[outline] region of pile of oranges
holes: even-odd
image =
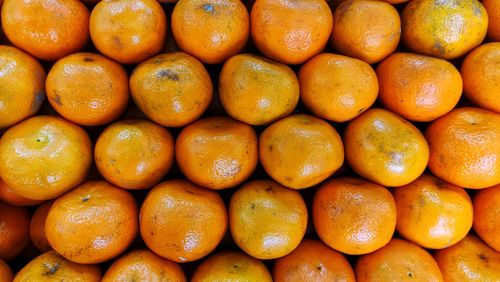
[[[200,0],[1,0],[0,59],[0,282],[7,281],[458,281],[500,281],[500,0]]]

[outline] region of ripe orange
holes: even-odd
[[[286,188],[271,180],[256,180],[247,183],[232,195],[229,206],[229,224],[232,236],[236,244],[244,251],[255,258],[262,259],[272,259],[284,256],[293,251],[300,243],[305,233],[307,226],[307,210],[305,202],[301,196],[297,191]]]
[[[401,22],[397,10],[391,5],[385,2],[368,0],[349,0],[341,3],[336,9],[334,15],[334,21],[331,39],[331,44],[342,54],[362,60],[370,64],[375,63],[383,59],[393,52],[397,47],[400,39],[401,31]]]
[[[464,83],[464,92],[466,97],[474,103],[481,107],[495,112],[500,114],[500,98],[498,94],[500,91],[500,67],[500,42],[495,42],[482,45],[477,48],[468,54],[462,64],[461,73]]]
[[[245,5],[239,0],[182,0],[176,4],[172,14],[172,33],[179,48],[184,51],[194,56],[204,63],[213,64],[218,64],[223,62],[228,58],[240,52],[246,44],[249,37],[249,16]]]
[[[145,243],[154,252],[163,257],[176,262],[186,262],[199,259],[211,253],[222,239],[227,229],[227,212],[221,196],[215,192],[195,185],[183,180],[170,180],[159,184],[150,191],[143,203],[140,213],[140,232]]]
[[[410,183],[422,174],[426,167],[429,156],[429,150],[428,145],[423,135],[417,128],[407,121],[395,114],[383,109],[370,109],[350,122],[344,132],[344,141],[346,153],[346,159],[355,172],[367,179],[385,186],[391,187],[404,185]]]
[[[500,216],[499,218],[500,210],[500,184],[480,191],[475,195],[473,204],[474,206],[474,217],[473,226],[474,230],[483,241],[498,252],[500,252]]]
[[[313,58],[301,67],[299,74],[300,86],[300,94],[301,100],[307,108],[317,116],[329,120],[337,122],[344,122],[354,118],[369,108],[376,100],[379,89],[376,75],[371,66],[360,60],[344,56],[328,53],[323,53]]]
[[[37,205],[43,202],[44,201],[38,200],[34,200],[21,196],[15,192],[14,192],[12,188],[8,185],[0,178],[0,199],[1,201],[10,205],[17,206],[28,206]]]
[[[405,7],[401,15],[402,23],[402,40],[408,48],[416,52],[430,55],[446,59],[451,59],[459,57],[465,54],[482,42],[486,34],[488,25],[488,19],[486,11],[479,1],[475,0],[419,0],[415,1],[410,1]]]
[[[344,156],[344,151],[341,138],[333,127],[325,121],[309,115],[301,114],[296,114],[277,121],[266,128],[260,136],[259,149],[261,163],[268,174],[279,183],[284,186],[295,189],[301,189],[313,186],[321,182],[331,176],[343,164]]]
[[[5,260],[9,260],[17,256],[22,252],[29,242],[29,232],[30,216],[25,208],[12,206],[0,202],[0,259]]]
[[[208,107],[212,99],[213,91],[212,83],[209,75],[204,66],[195,58],[185,53],[179,52],[161,54],[142,62],[133,71],[130,78],[130,87],[131,95],[135,103],[148,118],[164,126],[171,127],[179,127],[184,126],[198,119],[205,111]]]
[[[238,281],[261,282],[269,282],[273,281],[271,275],[264,264],[260,261],[242,253],[237,251],[222,251],[211,256],[197,267],[197,268],[193,275],[192,282],[213,281]]]
[[[216,190],[230,188],[240,184],[250,176],[256,168],[258,160],[257,136],[253,128],[246,124],[231,119],[226,117],[208,117],[197,121],[183,128],[176,141],[175,148],[175,153],[178,166],[187,178],[196,184],[205,187]]]
[[[89,26],[91,39],[96,47],[102,54],[114,60],[123,64],[129,64],[138,63],[160,52],[164,46],[166,36],[167,22],[166,16],[160,4],[154,0],[101,0],[94,8],[91,13]]]
[[[488,23],[489,21],[487,35],[492,41],[500,42],[500,2],[496,0],[482,0],[482,4],[486,10],[488,15]]]
[[[29,228],[29,232],[31,241],[40,252],[46,252],[52,249],[50,243],[48,242],[45,230],[45,225],[48,213],[52,205],[52,201],[43,204],[38,207],[32,216]]]
[[[219,93],[221,102],[227,113],[232,117],[240,121],[253,125],[264,125],[279,119],[288,115],[294,110],[298,102],[299,96],[299,82],[295,74],[291,68],[285,65],[251,54],[239,54],[226,61],[221,71],[219,81]]]
[[[437,263],[429,253],[420,247],[412,243],[399,239],[392,239],[386,246],[372,253],[361,256],[356,263],[355,270],[357,281],[361,282],[370,281],[434,281],[439,282],[444,280]]]
[[[0,128],[7,128],[35,114],[40,108],[45,98],[45,91],[44,87],[45,81],[45,71],[38,61],[29,55],[16,48],[8,46],[0,45]]]
[[[174,141],[172,135],[164,128],[154,123],[144,120],[135,119],[137,120],[122,120],[111,125],[104,130],[99,137],[95,146],[95,163],[101,175],[107,180],[117,186],[128,189],[143,189],[151,187],[164,177],[171,167],[174,161]]]
[[[275,282],[315,281],[320,282],[340,281],[351,282],[356,281],[353,270],[346,258],[340,253],[331,249],[319,241],[306,239],[302,242],[293,252],[284,257],[277,259],[274,264],[273,271],[273,278]]]
[[[13,280],[14,276],[12,271],[5,261],[4,262],[1,258],[0,260],[0,281],[5,282],[9,282]],[[1,2],[0,4],[1,6]]]
[[[456,282],[489,281],[500,281],[500,254],[488,246],[474,235],[469,235],[458,243],[448,248],[437,251],[434,256],[443,274],[445,281]]]
[[[145,249],[130,252],[117,259],[108,269],[102,279],[102,282],[125,281],[162,281],[183,282],[187,281],[184,273],[182,269],[178,264],[162,258],[150,251]]]
[[[91,164],[92,155],[91,142],[87,134],[82,128],[59,117],[45,116],[37,116],[26,120],[12,127],[4,133],[0,141],[0,176],[12,189],[16,193],[29,199],[44,200],[55,198],[75,187],[84,179]]]
[[[286,0],[256,0],[253,6],[250,14],[251,28],[251,35],[256,46],[262,54],[271,59],[287,64],[299,64],[303,63],[317,54],[324,48],[328,41],[329,36],[332,30],[333,20],[332,13],[326,1],[322,0],[311,0],[295,1],[291,2]]]
[[[131,194],[104,181],[91,181],[83,184],[57,199],[52,205],[46,219],[45,230],[48,241],[54,250],[66,258],[74,262],[89,264],[106,261],[119,255],[132,243],[138,232],[138,212],[137,205]]]
[[[386,188],[374,183],[362,179],[345,177],[336,179],[323,183],[314,196],[312,207],[312,217],[316,231],[324,243],[342,253],[356,255],[370,253],[386,245],[392,239],[396,224],[396,206],[393,196]]]
[[[125,69],[117,63],[99,54],[87,53],[76,53],[61,59],[55,63],[47,75],[46,88],[48,100],[54,109],[61,115],[67,119],[76,123],[88,126],[93,126],[107,124],[120,116],[124,111],[127,105],[128,99],[128,78]]]
[[[5,0],[1,10],[1,20],[3,29],[5,34],[14,45],[24,50],[34,56],[43,60],[54,61],[58,59],[81,50],[87,42],[89,37],[89,12],[83,3],[77,0],[34,0],[30,1],[18,0]]]
[[[396,188],[393,192],[397,208],[397,223],[396,228],[399,234],[405,238],[425,248],[432,249],[438,249],[445,248],[454,244],[463,239],[467,234],[472,226],[473,216],[473,209],[471,200],[464,189],[451,184],[446,183],[428,174],[424,174],[416,180],[411,183],[401,187]]]
[[[500,184],[500,145],[498,141],[500,137],[500,115],[480,108],[457,108],[435,121],[427,128],[426,135],[430,148],[429,169],[438,177],[450,183],[467,188],[478,189]]]
[[[35,281],[40,282],[63,281],[74,281],[97,282],[101,281],[101,271],[99,266],[95,265],[85,265],[72,262],[66,259],[54,251],[49,251],[37,257],[24,266],[16,275],[13,282]]]
[[[409,53],[394,53],[378,65],[377,70],[377,74],[380,85],[380,91],[379,96],[384,107],[407,119],[415,121],[424,122],[432,121],[452,110],[458,102],[462,93],[462,79],[459,72],[452,64],[445,60],[428,56]]]

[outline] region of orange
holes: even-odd
[[[213,64],[218,64],[223,62],[228,58],[240,52],[247,43],[249,36],[249,16],[245,5],[239,0],[182,0],[177,3],[173,9],[171,25],[174,39],[180,49],[194,56],[204,63]]]
[[[24,266],[16,275],[13,282],[32,281],[42,282],[59,281],[74,281],[99,282],[101,277],[101,271],[98,265],[88,265],[78,264],[70,261],[53,251],[49,251],[37,257]]]
[[[137,120],[122,120],[111,125],[102,132],[97,141],[95,147],[95,163],[101,175],[107,180],[115,185],[128,189],[142,189],[150,187],[154,185],[163,178],[172,166],[174,159],[174,141],[172,135],[164,128],[154,123],[144,120],[135,119]]]
[[[337,122],[344,122],[354,118],[369,108],[375,101],[377,97],[379,89],[376,75],[371,66],[360,60],[340,55],[328,53],[323,53],[313,58],[300,68],[299,75],[301,100],[308,109],[316,116],[329,120]]]
[[[392,239],[386,246],[372,253],[361,256],[358,260],[355,266],[356,277],[358,282],[373,281],[399,281],[444,281],[437,263],[429,253],[420,247],[412,243],[399,239]]]
[[[383,109],[370,109],[349,123],[344,133],[344,141],[346,153],[346,159],[354,171],[363,177],[382,185],[391,187],[404,185],[410,183],[422,174],[426,167],[429,156],[429,147],[423,135],[417,128],[407,121],[393,113]]]
[[[221,71],[219,81],[219,92],[221,103],[228,114],[232,117],[240,121],[253,125],[264,125],[277,120],[290,114],[295,108],[298,102],[299,96],[299,82],[295,74],[291,68],[285,65],[251,54],[239,54],[226,61]]]
[[[302,242],[293,252],[284,257],[277,259],[274,264],[273,271],[273,278],[275,282],[315,281],[320,282],[339,281],[352,282],[356,281],[353,270],[348,261],[341,253],[331,249],[319,241],[306,239]]]
[[[475,0],[418,0],[410,1],[405,7],[401,15],[402,25],[402,39],[407,48],[418,53],[426,54],[446,59],[452,59],[462,56],[481,43],[485,37],[488,25],[488,17],[486,11],[479,1]]]
[[[5,260],[9,260],[17,256],[22,252],[29,242],[29,232],[30,216],[25,208],[12,206],[0,202],[0,259]]]
[[[356,1],[350,0],[342,3],[335,9],[333,29],[331,37],[331,45],[342,54],[362,60],[370,64],[376,63],[394,52],[398,45],[401,33],[401,22],[397,10],[391,5],[385,2],[368,0],[360,0]]]
[[[462,64],[461,72],[464,82],[464,92],[466,97],[474,103],[481,107],[495,112],[500,114],[500,98],[498,94],[500,93],[500,69],[500,42],[495,42],[482,45],[477,48],[468,54]]]
[[[312,214],[314,226],[319,237],[329,246],[345,254],[356,255],[369,253],[381,248],[391,240],[396,226],[396,206],[393,196],[386,188],[377,184],[358,178],[345,177],[336,179],[323,183],[315,194],[312,204]]]
[[[472,203],[468,195],[464,189],[451,184],[446,183],[428,174],[424,174],[416,180],[411,183],[401,187],[396,188],[393,192],[397,208],[397,221],[396,228],[399,234],[406,239],[428,249],[439,249],[448,247],[456,243],[465,237],[471,228],[473,219],[473,210]]]
[[[45,116],[37,116],[26,120],[12,127],[4,133],[0,141],[0,176],[5,182],[16,194],[30,199],[45,200],[57,197],[75,187],[85,178],[92,161],[91,141],[87,134],[82,128],[59,117]]]
[[[29,55],[18,49],[8,46],[0,45],[0,128],[4,128],[9,127],[35,114],[40,108],[45,98],[45,91],[44,87],[45,81],[45,71],[38,61]]]
[[[0,259],[0,281],[5,282],[9,282],[13,280],[14,276],[12,271],[5,261],[4,261]],[[0,4],[1,6],[1,2]]]
[[[493,41],[499,42],[500,40],[500,3],[496,0],[482,0],[482,4],[486,10],[488,15],[488,20],[489,24],[488,25],[487,36]]]
[[[205,111],[209,106],[212,99],[213,91],[212,83],[209,75],[204,66],[195,58],[185,53],[179,52],[161,54],[145,61],[135,68],[130,77],[130,87],[131,95],[135,103],[148,118],[163,126],[172,127],[179,127],[184,126],[198,119]]]
[[[0,201],[1,201],[10,205],[17,206],[28,206],[37,205],[43,202],[40,200],[33,200],[19,195],[8,185],[0,178]]]
[[[178,136],[175,147],[175,153],[178,166],[187,178],[196,184],[205,187],[216,190],[230,188],[240,184],[252,174],[256,167],[258,160],[257,136],[253,128],[246,124],[231,119],[226,117],[210,117],[208,118],[200,119],[184,128]]]
[[[286,188],[271,180],[256,180],[247,183],[232,195],[229,206],[229,224],[232,236],[235,242],[243,251],[252,256],[259,259],[272,259],[284,256],[293,251],[300,243],[306,231],[308,215],[306,205],[302,197],[297,191]]]
[[[436,120],[427,128],[426,135],[430,148],[429,169],[438,177],[448,182],[461,187],[476,189],[484,188],[500,184],[500,145],[498,141],[500,137],[500,115],[483,109],[467,107],[455,109],[446,115]]]
[[[325,0],[305,0],[299,1],[277,0],[256,0],[252,8],[250,16],[251,26],[251,33],[254,44],[262,54],[271,59],[287,64],[299,64],[303,63],[317,54],[326,46],[329,37],[332,30],[333,18],[331,11]]]
[[[18,0],[5,0],[2,7],[1,14],[1,19],[3,30],[10,41],[16,46],[24,50],[34,56],[43,60],[54,61],[58,59],[81,50],[87,43],[89,36],[89,12],[83,3],[77,0],[34,0],[30,1]]]
[[[50,243],[48,242],[45,230],[45,225],[47,216],[52,205],[52,202],[46,202],[38,207],[34,213],[31,219],[29,230],[30,237],[31,241],[38,250],[42,252],[46,252],[52,249]]]
[[[379,96],[381,101],[385,108],[390,110],[405,118],[413,121],[424,122],[432,121],[452,110],[458,102],[462,93],[462,79],[458,70],[448,61],[441,59],[423,55],[408,53],[394,53],[379,64],[376,71],[380,85],[380,91]]]
[[[138,63],[160,52],[164,46],[166,37],[167,21],[166,16],[160,4],[154,0],[103,0],[98,3],[91,12],[89,26],[91,38],[96,48],[104,55],[122,64],[131,64]]]
[[[91,181],[83,184],[57,199],[52,205],[46,219],[45,230],[48,241],[54,250],[66,258],[74,262],[88,264],[104,262],[119,255],[132,243],[138,232],[138,209],[135,201],[131,194],[104,181]]]
[[[187,281],[184,272],[178,264],[167,260],[160,257],[148,250],[143,249],[130,252],[117,259],[108,269],[102,279],[103,282],[120,281],[163,281],[182,282]]]
[[[474,235],[469,235],[458,243],[445,249],[437,251],[434,256],[443,274],[445,280],[451,282],[494,281],[500,281],[500,254],[488,246]]]
[[[61,115],[67,119],[76,123],[88,126],[102,125],[111,122],[124,112],[128,101],[128,78],[125,69],[117,63],[99,54],[87,53],[77,53],[63,58],[55,63],[47,75],[46,88],[48,100],[54,109]]]
[[[344,151],[341,138],[333,127],[325,121],[309,115],[301,114],[296,114],[280,120],[272,124],[265,129],[260,136],[259,146],[260,160],[266,172],[275,180],[282,185],[294,189],[301,189],[313,186],[321,182],[331,176],[343,164],[344,156]]]
[[[474,230],[485,243],[498,252],[500,252],[500,218],[499,216],[500,212],[500,184],[480,191],[475,195],[473,204],[474,206],[474,217],[473,226]]]
[[[197,260],[211,253],[222,239],[227,229],[227,212],[221,196],[215,192],[195,185],[183,180],[171,180],[161,183],[154,187],[148,194],[142,205],[140,213],[140,231],[145,244],[153,251],[163,257],[176,262],[185,262]]]

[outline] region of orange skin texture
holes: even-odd
[[[499,42],[500,40],[500,2],[499,2],[495,0],[482,0],[482,4],[486,10],[488,15],[488,21],[489,23],[487,33],[487,37],[493,41]]]
[[[434,256],[443,274],[445,280],[451,282],[496,281],[500,281],[500,253],[491,248],[474,235],[469,235],[458,243],[445,249],[437,251]]]
[[[111,125],[102,132],[97,141],[95,147],[95,161],[100,174],[107,180],[113,184],[126,189],[144,189],[153,186],[163,178],[173,165],[174,159],[174,141],[172,135],[164,128],[154,123],[144,120],[122,120]]]
[[[14,45],[24,50],[34,56],[42,60],[53,61],[73,53],[77,52],[83,48],[88,41],[89,35],[89,12],[82,2],[75,0],[35,0],[31,1],[17,0],[5,0],[2,7],[1,16],[2,26],[5,34]]]
[[[166,16],[160,4],[155,0],[103,0],[98,3],[91,12],[89,25],[91,38],[96,48],[104,55],[122,64],[131,64],[138,63],[160,52],[164,46],[166,38],[167,22]]]
[[[307,226],[307,209],[304,201],[302,197],[297,191],[286,188],[271,180],[257,180],[246,183],[231,197],[229,208],[229,224],[232,236],[236,244],[244,251],[253,257],[260,259],[272,259],[284,256],[293,251],[300,243],[305,233]]]
[[[95,265],[85,265],[72,262],[66,259],[54,251],[49,251],[35,258],[24,266],[16,275],[13,282],[30,281],[44,282],[59,281],[74,281],[97,282],[101,281],[101,271],[99,266]]]
[[[401,22],[397,10],[391,5],[387,3],[379,1],[364,0],[356,1],[349,0],[342,3],[336,8],[334,15],[334,21],[331,39],[332,46],[344,55],[359,59],[371,64],[378,62],[394,52],[399,42],[401,33]]]
[[[140,231],[145,244],[153,251],[163,257],[176,262],[187,262],[197,260],[207,255],[213,251],[222,239],[227,229],[228,219],[226,208],[220,195],[213,191],[195,185],[185,180],[170,180],[161,183],[154,187],[148,194],[142,205],[140,213]]]
[[[386,246],[372,253],[361,256],[358,260],[355,266],[356,277],[358,282],[373,281],[386,281],[390,282],[409,281],[434,281],[439,282],[444,280],[439,268],[436,262],[428,252],[419,246],[401,239],[392,239]]]
[[[473,216],[473,209],[471,200],[463,188],[450,184],[444,182],[429,174],[424,174],[410,184],[394,189],[393,194],[396,202],[397,210],[397,221],[396,228],[399,234],[406,239],[428,249],[440,249],[448,247],[463,239],[467,234],[472,226]]]
[[[45,98],[45,80],[46,76],[45,71],[38,61],[26,53],[14,47],[0,45],[0,117],[0,129],[9,127],[35,114],[40,108]]]
[[[500,217],[498,216],[500,213],[500,184],[495,186],[481,190],[475,195],[473,203],[474,207],[474,217],[473,226],[474,230],[483,241],[498,252],[500,252]]]
[[[405,185],[413,181],[423,173],[426,167],[429,157],[429,147],[423,135],[417,128],[407,121],[393,113],[383,109],[370,109],[349,123],[344,133],[344,141],[346,153],[346,159],[355,172],[367,179],[385,186],[392,187]]]
[[[480,46],[468,54],[462,64],[461,72],[464,82],[464,92],[466,97],[471,101],[482,108],[493,111],[500,114],[500,99],[499,95],[500,91],[500,42],[495,42],[493,43],[488,43]],[[500,4],[497,9],[500,10]]]
[[[381,248],[389,242],[393,236],[396,224],[396,205],[393,197],[386,187],[359,178],[343,177],[326,182],[321,185],[314,198],[312,212],[313,220],[316,231],[324,243],[340,252],[352,255],[357,255],[369,253]]]
[[[160,281],[183,282],[187,281],[184,273],[182,269],[178,264],[160,257],[149,250],[143,249],[130,252],[122,256],[111,265],[103,277],[102,282],[125,281]]]
[[[348,261],[342,254],[328,247],[320,241],[307,239],[302,242],[292,253],[275,261],[273,271],[273,278],[275,282],[313,281],[322,282],[338,281],[355,282],[355,276],[353,270]]]
[[[405,7],[401,15],[402,25],[402,41],[409,49],[418,53],[430,55],[445,59],[453,59],[461,56],[467,53],[482,42],[486,35],[488,24],[488,17],[486,11],[479,1],[475,0],[466,0],[462,1],[450,0],[420,0],[418,1],[410,1]]]
[[[22,252],[29,242],[29,232],[30,216],[26,209],[22,207],[11,206],[0,202],[0,260],[9,260],[17,256]]]
[[[287,64],[299,64],[303,63],[317,54],[326,46],[329,37],[332,30],[333,18],[331,11],[327,3],[323,0],[307,0],[301,1],[279,0],[256,0],[253,6],[250,15],[251,27],[251,34],[253,41],[260,52],[270,59]]]
[[[240,54],[230,58],[224,65],[220,74],[219,85],[219,93],[222,105],[228,114],[232,117],[240,121],[256,126],[268,124],[288,115],[295,109],[299,99],[299,82],[296,75],[290,67],[264,58],[256,55],[248,54]]]
[[[119,117],[124,111],[127,105],[129,97],[128,92],[128,77],[124,68],[117,63],[101,55],[92,53],[77,53],[66,57],[56,62],[48,73],[46,84],[46,89],[48,100],[53,108],[61,115],[69,120],[82,125],[90,126],[103,125],[108,123]]]
[[[430,156],[428,166],[432,173],[443,180],[461,187],[476,189],[486,188],[500,183],[500,144],[498,140],[500,136],[500,115],[480,108],[465,107],[455,109],[446,115],[433,122],[427,129],[426,134],[430,149]]]
[[[245,46],[248,41],[250,29],[249,24],[249,16],[245,6],[240,0],[182,0],[176,4],[172,14],[172,33],[179,48],[185,52],[194,56],[204,63],[213,64],[218,64],[223,62],[228,58],[240,52]]]
[[[256,167],[258,162],[258,143],[257,136],[253,128],[246,124],[231,119],[226,117],[210,117],[208,118],[200,119],[184,128],[178,136],[176,141],[175,152],[177,163],[180,169],[188,179],[198,185],[216,190],[231,188],[241,183],[245,180],[252,174]]]
[[[90,138],[82,128],[59,117],[47,116],[37,116],[26,120],[12,127],[4,133],[0,141],[0,176],[15,193],[26,198],[37,200],[48,200],[59,196],[80,184],[86,176],[92,161],[92,146]]]
[[[295,114],[280,120],[272,124],[264,130],[260,136],[259,146],[260,160],[266,172],[276,181],[282,185],[294,189],[303,189],[316,185],[329,177],[340,168],[344,160],[344,150],[341,138],[334,128],[326,122],[313,116],[302,114]]]
[[[205,111],[209,107],[213,94],[213,87],[210,76],[202,63],[192,56],[182,52],[175,52],[158,55],[143,62],[134,69],[130,78],[130,87],[131,95],[135,103],[148,118],[163,126],[172,127],[179,127],[184,126],[198,119]]]
[[[394,53],[379,64],[376,70],[380,85],[380,91],[379,96],[381,101],[385,108],[390,110],[407,119],[419,122],[428,122],[436,119],[452,110],[458,102],[462,93],[462,79],[459,72],[452,64],[445,60],[424,55],[408,53]]]
[[[13,280],[14,276],[12,271],[6,262],[0,259],[0,281],[3,282],[9,282]],[[1,2],[0,4],[1,6]]]
[[[38,200],[33,200],[19,195],[8,185],[1,179],[0,180],[0,201],[1,201],[10,205],[17,206],[30,206],[37,205],[43,202],[44,201]]]
[[[52,248],[48,242],[45,230],[45,225],[47,216],[52,205],[52,202],[46,202],[38,207],[34,213],[31,219],[29,230],[30,238],[32,242],[39,251],[44,252],[50,251]]]
[[[53,249],[66,258],[74,262],[88,264],[104,262],[119,255],[132,243],[138,232],[138,208],[134,198],[126,191],[103,181],[89,181],[57,199],[52,205],[46,219],[45,229],[47,238]],[[72,234],[71,239],[68,238],[68,234]]]
[[[197,267],[194,273],[191,282],[205,282],[228,281],[240,281],[271,282],[273,281],[271,275],[266,267],[262,262],[243,253],[238,251],[222,251],[211,256]]]
[[[374,70],[366,63],[360,60],[340,55],[329,53],[323,53],[313,58],[304,65],[302,67],[299,72],[300,90],[301,100],[308,109],[316,116],[329,120],[337,122],[344,122],[353,119],[371,106],[375,101],[377,97],[379,89],[377,78]]]

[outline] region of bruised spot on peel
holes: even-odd
[[[61,101],[61,96],[57,94],[55,94],[53,98],[53,101],[59,106],[63,106],[63,105]]]
[[[41,106],[44,100],[45,96],[45,92],[42,90],[36,90],[34,100],[32,104],[32,109],[34,112],[38,111],[38,110]]]
[[[171,70],[167,69],[162,69],[164,70],[160,70],[157,74],[158,79],[159,78],[163,78],[168,79],[174,81],[178,81],[179,79],[179,75]]]
[[[208,13],[213,13],[215,12],[215,8],[212,4],[206,3],[208,4],[204,4],[203,7],[204,11]]]
[[[44,266],[46,270],[43,274],[43,275],[48,276],[54,275],[60,268],[61,266],[60,262],[55,262],[54,264],[46,263],[44,263]]]

